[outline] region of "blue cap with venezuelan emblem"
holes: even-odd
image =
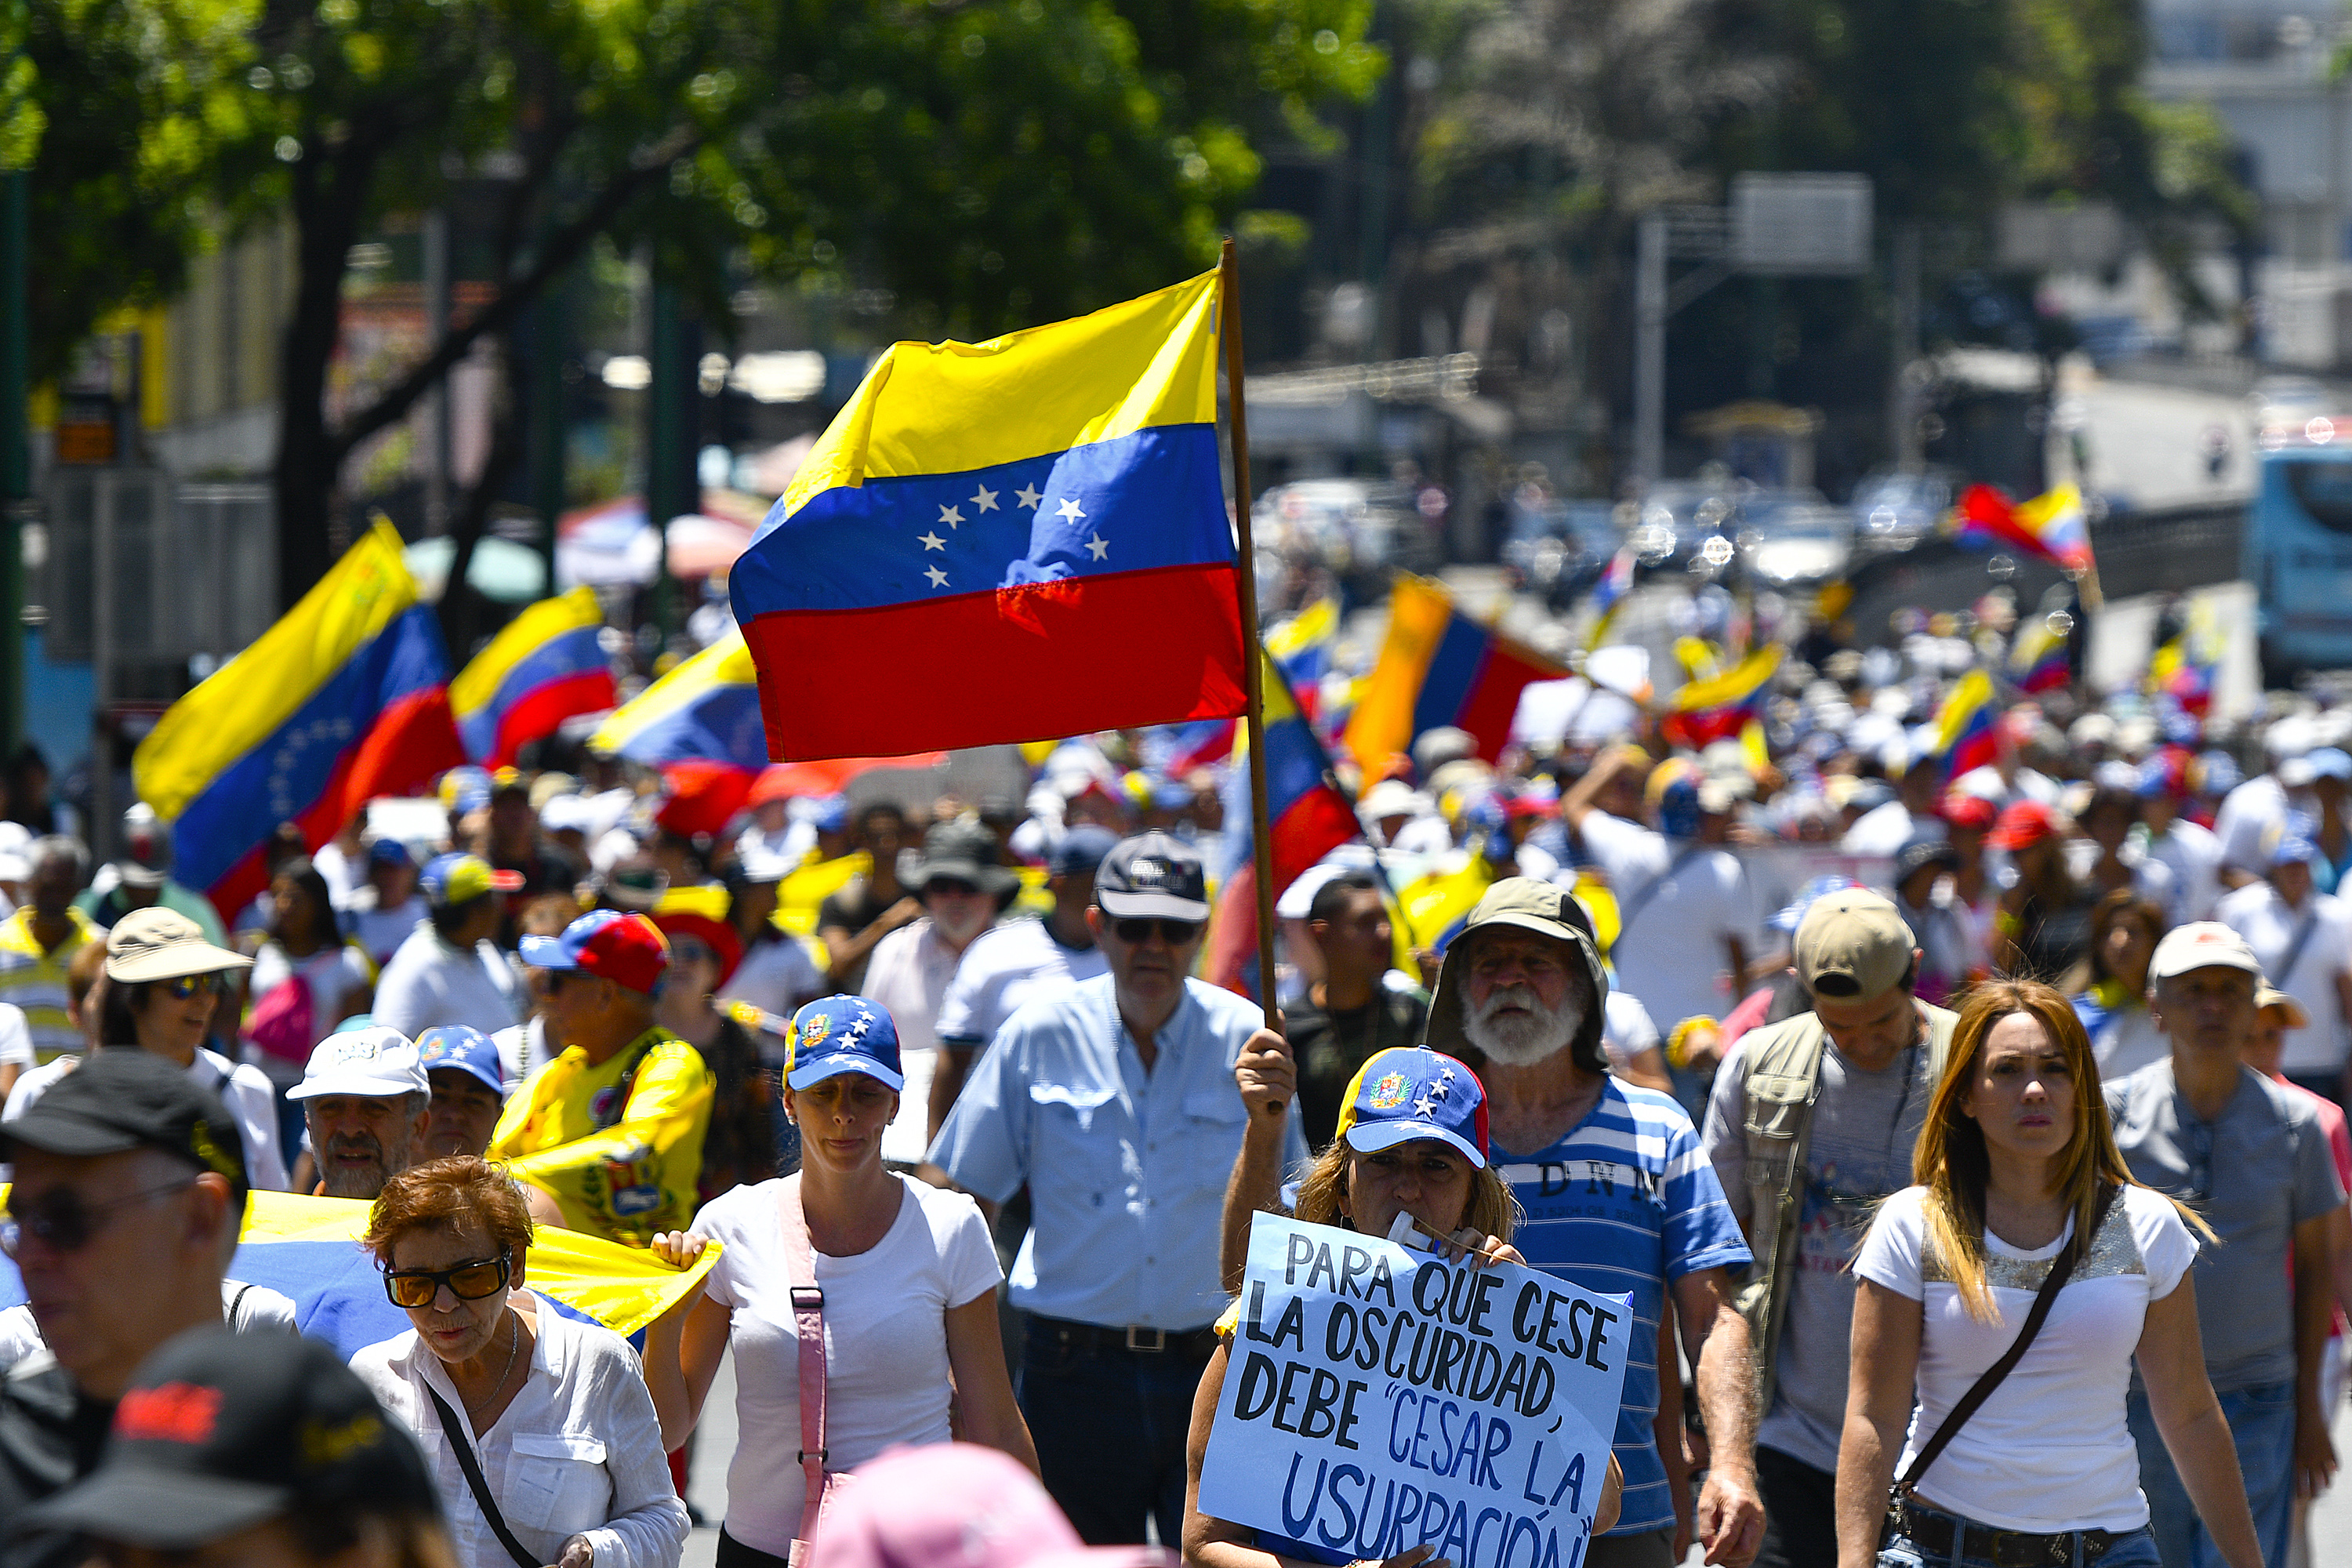
[[[858,996],[837,994],[806,1004],[794,1016],[787,1038],[789,1056],[785,1079],[793,1089],[803,1089],[827,1078],[853,1072],[871,1076],[895,1090],[903,1089],[898,1041],[894,1022],[886,1009]]]
[[[441,1026],[426,1030],[416,1037],[419,1062],[428,1074],[440,1069],[462,1070],[471,1075],[502,1096],[505,1090],[502,1058],[495,1043],[483,1032],[467,1026]]]
[[[1481,1170],[1487,1165],[1488,1116],[1483,1086],[1466,1064],[1423,1047],[1382,1050],[1368,1059],[1350,1083],[1337,1131],[1355,1151],[1370,1153],[1418,1139],[1435,1139],[1454,1147]]]

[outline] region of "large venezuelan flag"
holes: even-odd
[[[1785,649],[1780,644],[1767,644],[1727,670],[1706,679],[1687,682],[1675,692],[1671,710],[1663,719],[1660,726],[1670,742],[1696,752],[1716,741],[1741,735],[1750,723],[1759,719],[1771,679],[1780,668]]]
[[[522,743],[554,733],[564,720],[612,709],[617,700],[610,664],[600,641],[604,617],[593,589],[584,586],[526,607],[476,656],[449,685],[450,704],[470,760],[488,768],[509,765]]]
[[[226,1270],[227,1278],[276,1290],[295,1300],[297,1324],[304,1334],[329,1342],[346,1358],[367,1346],[405,1332],[413,1326],[405,1312],[389,1303],[376,1263],[359,1245],[373,1207],[368,1202],[256,1191],[250,1196],[241,1242]],[[632,1336],[679,1301],[717,1260],[720,1250],[712,1247],[684,1271],[665,1267],[648,1253],[586,1235],[542,1226],[527,1254],[527,1285],[568,1316]],[[13,1262],[0,1257],[0,1308],[21,1304],[26,1298]]]
[[[653,765],[692,758],[712,759],[758,770],[770,762],[751,657],[741,632],[730,634],[675,668],[611,715],[588,741],[590,750]]]
[[[231,918],[267,885],[261,849],[278,823],[295,821],[313,848],[326,841],[373,796],[415,793],[436,774],[466,761],[447,703],[448,662],[436,619],[417,599],[396,531],[380,519],[296,606],[249,647],[169,709],[133,755],[137,795],[173,825],[178,874]]]
[[[1393,584],[1389,629],[1378,662],[1359,695],[1343,742],[1362,767],[1367,783],[1378,781],[1390,756],[1408,751],[1415,737],[1431,729],[1452,724],[1476,738],[1480,756],[1496,762],[1507,742],[1522,690],[1530,682],[1564,678],[1569,671],[1459,612],[1444,587],[1428,579],[1400,574]]]
[[[1215,430],[1218,276],[1214,272],[1090,315],[975,344],[901,342],[887,350],[813,451],[731,573],[730,595],[755,661],[771,750],[782,761],[974,745],[1234,715],[1245,707],[1238,588]]]

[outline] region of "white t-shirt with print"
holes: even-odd
[[[2126,1532],[2148,1523],[2149,1510],[2139,1486],[2137,1454],[2124,1415],[2132,1363],[2148,1304],[2172,1293],[2194,1259],[2198,1245],[2169,1200],[2144,1187],[2127,1186],[2056,1300],[2035,1343],[1936,1460],[1916,1489],[1923,1502],[2002,1529],[2041,1533],[2091,1528]],[[1916,1407],[1898,1475],[1973,1384],[2012,1344],[2053,1260],[2074,1232],[2072,1217],[2057,1240],[2032,1251],[2014,1249],[1988,1231],[1989,1274],[1999,1321],[1976,1321],[1923,1242],[1926,1188],[1914,1186],[1886,1200],[1853,1262],[1855,1275],[1924,1305]]]
[[[1002,1277],[986,1225],[971,1198],[901,1177],[902,1201],[895,1223],[873,1249],[851,1258],[813,1253],[814,1277],[824,1292],[828,1469],[849,1471],[893,1446],[949,1441],[950,1392],[944,1313],[992,1293]],[[778,1208],[782,1179],[734,1188],[703,1207],[693,1227],[726,1249],[708,1278],[707,1297],[730,1310],[730,1341],[736,1371],[739,1439],[728,1473],[727,1532],[748,1546],[780,1557],[788,1556],[803,1508],[798,1344],[790,1301],[791,1276]]]

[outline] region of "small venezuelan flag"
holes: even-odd
[[[1588,640],[1588,647],[1602,647],[1612,628],[1616,613],[1632,590],[1634,579],[1635,553],[1631,545],[1619,549],[1592,588],[1591,603],[1598,616]]]
[[[2069,483],[2024,503],[2012,503],[2003,492],[1989,485],[1976,484],[1964,490],[1955,509],[1955,536],[1958,541],[1989,548],[2011,547],[2037,555],[2069,570],[2087,572],[2095,566],[2084,509],[2078,488]]]
[[[165,712],[133,756],[137,795],[172,824],[178,878],[205,891],[232,918],[267,885],[262,848],[278,824],[295,821],[313,849],[333,836],[371,797],[415,793],[436,774],[466,761],[447,703],[447,656],[433,611],[418,603],[396,531],[380,519],[286,616]]]
[[[1662,731],[1672,743],[1696,752],[1718,740],[1740,736],[1751,723],[1759,720],[1771,679],[1778,671],[1785,650],[1780,644],[1768,644],[1728,669],[1706,679],[1687,682],[1675,692],[1670,711],[1662,720]]]
[[[1942,759],[1944,778],[1948,781],[1994,761],[1998,751],[1996,694],[1989,673],[1978,668],[1962,677],[1948,695],[1935,720],[1935,734],[1930,754]]]
[[[600,643],[604,617],[593,589],[584,586],[526,607],[465,667],[450,686],[450,703],[470,759],[489,768],[510,764],[522,743],[554,733],[565,719],[614,708],[616,695],[609,663]]]
[[[1213,272],[1088,316],[974,344],[899,342],[885,352],[779,500],[731,574],[730,595],[755,663],[771,748],[782,761],[974,745],[1237,715],[1245,706],[1239,593],[1215,429],[1218,275]]]
[[[1389,629],[1377,664],[1358,696],[1343,741],[1361,766],[1368,783],[1377,781],[1391,755],[1408,751],[1415,738],[1429,730],[1451,724],[1475,737],[1480,755],[1491,763],[1500,758],[1524,688],[1534,681],[1564,678],[1569,671],[1461,613],[1441,584],[1401,574],[1394,581]]]
[[[2048,616],[2035,616],[2020,628],[2011,648],[2008,664],[2010,679],[2021,690],[2030,694],[2063,689],[2071,683],[2072,674],[2068,636],[2052,626]]]
[[[704,757],[757,770],[770,762],[751,658],[741,633],[737,631],[687,659],[611,714],[588,742],[590,751],[652,764]]]
[[[1321,598],[1268,629],[1263,640],[1264,647],[1310,721],[1317,716],[1320,700],[1320,682],[1328,671],[1339,626],[1339,607],[1335,598]]]
[[[299,1331],[331,1343],[345,1357],[412,1329],[408,1315],[387,1300],[379,1267],[358,1242],[368,1227],[373,1205],[367,1202],[258,1191],[251,1193],[240,1243],[226,1269],[227,1278],[278,1291],[294,1300]],[[668,1268],[647,1252],[576,1232],[541,1226],[529,1249],[528,1286],[569,1317],[632,1336],[684,1299],[720,1256],[712,1247],[685,1270]],[[26,1298],[14,1264],[0,1257],[0,1308],[23,1303]]]

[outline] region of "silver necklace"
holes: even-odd
[[[499,1378],[489,1392],[478,1403],[469,1402],[465,1405],[470,1415],[495,1399],[510,1373],[519,1352],[520,1339],[520,1320],[509,1308],[510,1335],[509,1353]]]

